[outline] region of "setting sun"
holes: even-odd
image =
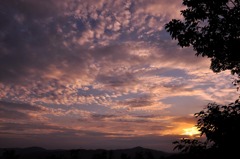
[[[182,134],[191,136],[195,135],[200,134],[200,133],[196,127],[190,127],[192,128],[187,128],[183,129],[184,133]]]

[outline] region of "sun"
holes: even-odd
[[[182,134],[192,136],[200,134],[200,133],[196,127],[190,127],[192,128],[187,128],[183,129],[184,133]]]

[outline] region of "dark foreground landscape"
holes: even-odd
[[[28,148],[2,148],[0,149],[0,153],[1,159],[157,159],[170,158],[173,154],[161,151],[160,151],[138,147],[133,148],[129,149],[107,150],[101,149],[93,150],[77,149],[65,150],[61,149],[53,150],[48,150],[43,148],[37,147],[30,147]]]

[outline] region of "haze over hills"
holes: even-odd
[[[94,150],[80,149],[71,149],[67,150],[63,149],[50,150],[39,147],[30,147],[26,148],[0,148],[0,158],[3,159],[7,158],[10,159],[133,159],[137,158],[139,159],[143,158],[150,159],[156,159],[168,157],[172,154],[167,152],[150,149],[139,147],[132,148],[128,149],[118,149],[112,150],[98,149]]]

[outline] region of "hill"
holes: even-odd
[[[155,150],[139,147],[128,149],[107,150],[103,149],[90,150],[82,149],[57,150],[49,150],[39,147],[31,147],[27,148],[0,148],[0,159],[155,159],[164,158],[170,156],[171,154],[166,152]]]

